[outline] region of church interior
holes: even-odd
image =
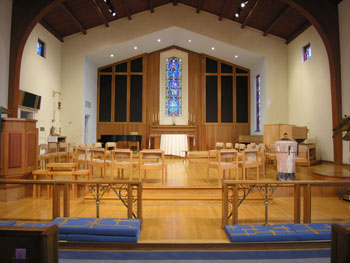
[[[0,221],[1,243],[7,243],[0,250],[0,261],[25,259],[17,262],[74,262],[85,259],[72,256],[75,251],[196,251],[241,251],[314,250],[313,262],[350,262],[350,241],[350,88],[349,18],[350,0],[303,1],[299,0],[53,0],[24,1],[2,0],[0,4],[0,32],[1,36],[0,61]],[[110,255],[103,258],[86,258],[87,262],[122,262]],[[39,233],[46,248],[35,249],[34,234]],[[267,262],[290,262],[288,258],[266,258]],[[254,252],[247,253],[247,262],[255,262]],[[305,262],[304,253],[299,253],[298,262]],[[22,257],[19,243],[26,251],[26,257]],[[215,262],[221,257],[204,260]]]

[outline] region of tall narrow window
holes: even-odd
[[[260,80],[260,75],[257,75],[256,78],[256,131],[260,131],[261,127],[261,97]]]
[[[175,57],[171,57],[166,59],[166,67],[165,76],[166,80],[165,82],[166,86],[165,95],[165,116],[173,116],[178,117],[182,116],[182,59]]]
[[[304,62],[311,59],[311,47],[310,43],[308,44],[307,45],[303,47],[303,62]]]
[[[38,38],[37,45],[37,54],[44,58],[46,57],[46,46],[45,42],[44,42],[39,39]]]

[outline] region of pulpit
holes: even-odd
[[[35,168],[36,170],[38,154],[38,131],[36,127],[36,120],[12,118],[2,118],[1,126],[1,135],[0,168],[0,179],[25,179],[29,177]],[[25,190],[23,185],[7,185],[0,189],[0,201],[9,201],[18,199],[25,195]]]

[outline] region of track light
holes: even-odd
[[[248,1],[246,0],[247,1],[242,1],[241,4],[242,9],[243,8],[247,5]]]
[[[103,1],[107,4],[109,12],[113,15],[111,16],[116,16],[116,11],[115,13],[114,8],[111,2],[111,0],[105,0]]]
[[[239,17],[242,10],[240,7],[239,7],[236,13],[235,12],[235,17],[238,18]]]

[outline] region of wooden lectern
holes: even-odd
[[[31,176],[31,172],[36,169],[38,154],[38,130],[36,127],[36,120],[13,118],[1,118],[1,137],[0,144],[1,148],[0,155],[0,179],[25,179]],[[25,195],[25,187],[22,185],[6,185],[5,187],[0,189],[0,201],[10,201],[19,199]]]

